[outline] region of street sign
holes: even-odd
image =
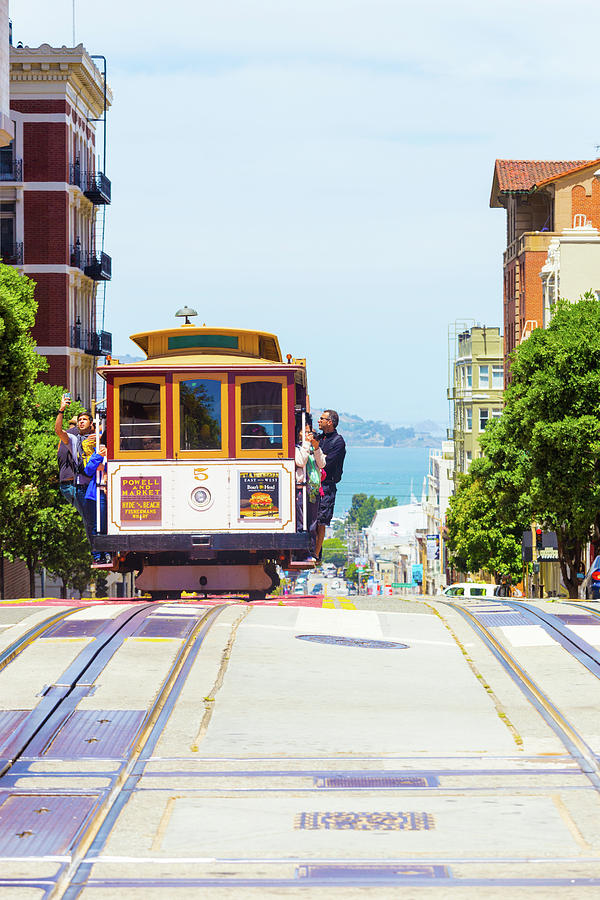
[[[440,556],[440,538],[439,534],[426,534],[426,554],[427,560],[439,560]]]

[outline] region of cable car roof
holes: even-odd
[[[131,336],[132,340],[143,350],[148,360],[155,359],[203,356],[234,356],[280,363],[282,358],[278,340],[274,334],[240,329],[214,328],[185,324],[178,327],[140,333]]]

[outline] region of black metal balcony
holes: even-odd
[[[97,205],[109,205],[111,202],[111,182],[102,172],[96,173],[88,173],[83,180],[83,193],[91,202]]]
[[[14,242],[8,244],[2,243],[0,246],[0,256],[4,264],[15,266],[23,265],[23,242]]]
[[[84,194],[90,201],[96,205],[107,205],[111,203],[111,181],[101,172],[87,172],[83,171],[79,162],[76,162],[69,165],[69,183],[80,188]]]
[[[71,326],[71,347],[82,350],[86,353],[95,356],[103,356],[112,352],[112,334],[105,331],[95,332],[84,329],[79,325]]]
[[[83,270],[85,275],[96,281],[107,281],[111,280],[112,272],[112,261],[110,256],[103,252],[95,254],[90,254],[87,259],[87,263]]]
[[[23,182],[23,166],[22,159],[7,158],[3,155],[0,155],[0,182]]]

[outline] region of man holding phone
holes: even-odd
[[[74,504],[84,518],[84,506],[85,494],[90,481],[90,477],[85,475],[84,468],[95,448],[93,439],[94,431],[94,424],[91,416],[88,411],[83,411],[78,414],[76,427],[73,433],[64,429],[63,418],[64,412],[71,402],[70,394],[65,393],[62,397],[55,423],[55,432],[61,441],[68,449],[74,462]]]
[[[319,446],[325,456],[325,468],[326,476],[322,482],[323,495],[320,499],[317,522],[316,543],[316,553],[317,561],[321,558],[322,547],[327,525],[329,525],[333,516],[337,486],[343,474],[343,464],[346,453],[345,439],[336,431],[339,420],[339,414],[333,410],[325,410],[319,418],[319,426],[322,432],[319,439]]]

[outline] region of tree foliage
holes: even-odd
[[[521,484],[535,522],[548,530],[556,531],[562,576],[571,596],[576,598],[578,586],[577,573],[583,569],[585,545],[591,538],[600,539],[600,302],[590,293],[576,303],[560,302],[547,330],[538,329],[520,346],[511,364],[511,383],[506,393],[506,407],[501,420],[503,436],[522,457],[519,471],[527,471],[527,487]]]
[[[368,527],[371,523],[377,510],[392,507],[398,505],[397,498],[389,496],[384,498],[377,498],[372,495],[368,495],[364,493],[353,494],[351,506],[346,517],[348,522],[355,525],[359,530]]]
[[[358,569],[355,563],[351,563],[346,567],[345,574],[345,578],[346,580],[354,583],[358,583],[359,573]]]
[[[562,577],[571,597],[576,597],[578,590],[577,574],[583,570],[585,545],[591,539],[600,544],[600,302],[591,293],[572,304],[561,300],[548,328],[536,330],[515,352],[511,360],[511,381],[505,393],[505,408],[499,420],[489,424],[481,440],[484,458],[473,463],[465,487],[461,486],[451,507],[451,542],[456,559],[466,560],[466,548],[471,545],[459,526],[468,529],[463,511],[471,500],[473,513],[482,530],[489,529],[497,522],[516,537],[533,522],[556,533]],[[497,559],[498,540],[480,536],[479,543],[489,540],[491,559]]]
[[[347,555],[348,551],[346,543],[338,538],[324,539],[322,551],[322,563],[330,563],[338,567],[345,565],[347,561]]]
[[[89,582],[91,571],[90,550],[79,514],[63,500],[59,492],[57,469],[57,452],[58,440],[54,431],[54,425],[62,388],[36,383],[30,391],[22,432],[13,448],[9,459],[11,476],[6,505],[0,510],[0,532],[5,553],[10,558],[22,558],[27,565],[30,577],[30,593],[34,597],[35,573],[42,565],[61,577],[65,586],[84,573]]]
[[[521,552],[521,535],[524,527],[521,522],[510,521],[504,510],[501,518],[495,493],[487,477],[488,460],[473,462],[470,473],[462,477],[455,494],[451,497],[447,522],[447,544],[452,565],[464,572],[488,571],[499,581],[502,576],[517,580],[522,573]]]
[[[11,267],[0,263],[0,463],[5,461],[11,456],[17,441],[21,436],[27,416],[31,392],[39,372],[47,368],[46,360],[36,352],[36,346],[31,334],[37,310],[37,304],[34,298],[34,282]]]

